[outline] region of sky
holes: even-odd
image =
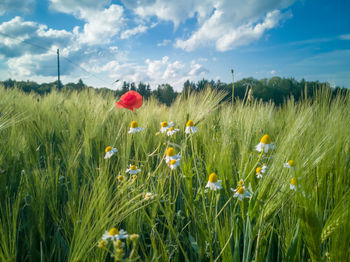
[[[350,1],[346,0],[333,1],[319,0],[245,0],[120,0],[0,0],[0,80],[10,79],[35,81],[39,83],[56,81],[57,77],[57,48],[60,53],[61,80],[64,84],[82,79],[84,83],[95,87],[120,88],[123,81],[149,83],[152,89],[161,84],[170,83],[176,91],[181,91],[186,80],[197,81],[204,79],[226,82],[232,82],[231,69],[234,69],[234,81],[248,77],[259,79],[276,76],[315,81],[327,81],[332,86],[342,86],[350,88],[350,20],[348,16],[350,9]]]

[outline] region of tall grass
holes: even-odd
[[[150,261],[346,261],[350,255],[350,135],[350,95],[332,98],[328,91],[320,91],[314,100],[306,100],[296,103],[291,98],[281,108],[269,103],[236,101],[235,105],[219,103],[225,94],[209,91],[179,97],[171,107],[160,105],[154,100],[148,100],[136,113],[115,107],[115,97],[98,95],[92,90],[78,93],[53,92],[43,97],[0,88],[0,261],[114,261],[113,257],[105,250],[97,247],[103,233],[113,227],[140,234],[132,260]],[[270,135],[276,146],[272,157],[265,162],[269,169],[262,179],[256,179],[255,170],[261,160],[255,147],[265,133]],[[165,151],[170,145],[182,156],[180,168],[171,171],[164,161]],[[244,179],[246,188],[253,193],[251,198],[240,201],[233,197],[232,188],[236,188],[239,179]],[[181,131],[171,138],[159,133],[160,121],[173,121]],[[224,189],[217,191],[204,190],[211,172],[217,173]],[[193,120],[200,131],[192,136],[184,135],[184,128],[188,119]],[[142,171],[134,181],[124,173],[130,163],[137,165]],[[104,160],[104,148],[109,145],[118,148],[118,153],[110,159]],[[135,119],[145,130],[136,134],[128,134],[129,125]],[[296,169],[283,168],[283,164],[292,158],[296,163]],[[296,191],[289,189],[291,177],[297,177],[298,187]],[[152,201],[143,200],[146,192],[156,194]],[[120,174],[126,178],[123,182],[117,181]],[[126,249],[125,257],[130,256],[130,250]]]

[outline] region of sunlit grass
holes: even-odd
[[[225,94],[208,90],[203,93],[180,96],[171,107],[160,105],[153,99],[144,102],[143,106],[134,113],[129,110],[115,108],[115,97],[98,95],[93,91],[66,93],[53,92],[43,97],[0,88],[0,192],[1,196],[0,223],[0,261],[114,261],[111,253],[98,245],[104,232],[114,227],[138,234],[140,238],[132,245],[128,241],[123,253],[124,259],[146,261],[345,261],[350,255],[349,245],[350,241],[350,135],[350,95],[332,98],[329,92],[321,91],[313,101],[307,100],[296,103],[291,98],[280,108],[270,103],[236,101],[233,107],[231,103],[220,103]],[[269,134],[276,147],[271,158],[265,158],[254,149],[264,134]],[[170,146],[181,156],[180,166],[172,170],[166,162],[166,151]],[[253,194],[249,198],[233,198],[232,188],[237,189],[240,178],[244,180],[245,190]],[[172,122],[181,130],[170,137],[160,131],[162,121]],[[205,188],[212,173],[216,174],[223,188],[215,191]],[[191,135],[184,133],[188,120],[192,120],[199,131]],[[135,134],[128,134],[132,120],[145,129]],[[104,159],[106,146],[116,147],[118,151],[109,159]],[[124,172],[133,164],[142,171],[134,177]],[[256,178],[256,167],[267,165],[267,172],[260,178]],[[283,164],[293,159],[296,168],[285,168]],[[290,180],[295,177],[296,190],[290,190]]]

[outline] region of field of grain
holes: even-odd
[[[251,102],[219,103],[225,94],[207,90],[201,93],[178,97],[171,107],[160,105],[153,99],[144,102],[141,108],[135,112],[115,107],[116,98],[97,94],[91,90],[78,93],[53,92],[43,97],[0,88],[0,261],[250,261],[346,261],[350,256],[350,95],[334,98],[328,91],[321,91],[313,101],[305,100],[295,103],[292,98],[279,108],[270,103]],[[269,135],[276,148],[260,153],[255,149],[265,134]],[[160,132],[161,123],[174,121],[174,127],[180,129],[172,137]],[[189,119],[199,131],[189,135],[184,132]],[[131,121],[136,121],[143,130],[133,134],[129,133]],[[118,152],[105,159],[107,146],[116,148]],[[223,187],[215,190],[206,187],[210,176],[212,183]],[[125,173],[129,168],[141,170],[136,175]],[[168,148],[173,148],[178,157],[177,162],[169,163],[175,158]],[[259,167],[266,171],[258,178]]]

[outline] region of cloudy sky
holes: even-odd
[[[247,77],[268,78],[274,75],[299,79],[327,81],[332,85],[350,87],[350,20],[348,16],[350,9],[350,1],[346,0],[333,1],[323,0],[246,0],[120,0],[0,0],[0,79],[33,80],[41,83],[54,81],[57,77],[57,51],[59,47],[61,58],[61,79],[63,83],[77,82],[80,77],[85,83],[97,87],[118,88],[120,81],[147,82],[154,88],[159,84],[170,83],[179,91],[187,79],[194,81],[204,78],[228,82],[232,80],[230,72],[232,67],[235,71],[235,80]],[[119,78],[119,83],[114,83]]]

